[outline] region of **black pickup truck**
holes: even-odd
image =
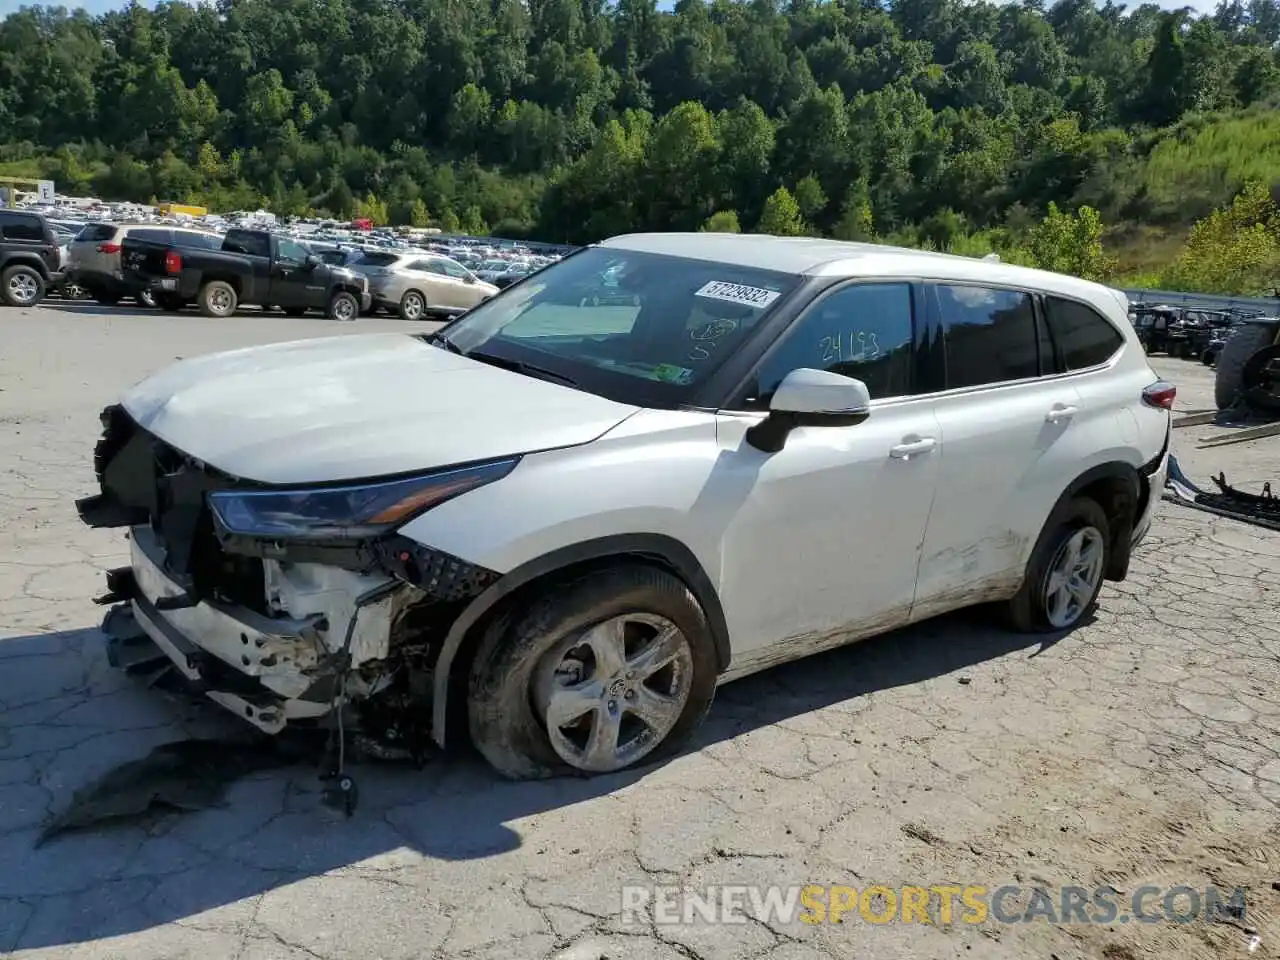
[[[235,229],[228,231],[219,250],[182,248],[126,236],[122,244],[121,261],[125,284],[140,292],[150,291],[161,308],[174,311],[194,302],[207,317],[230,317],[240,305],[280,306],[290,315],[299,316],[311,309],[323,310],[333,320],[354,320],[372,305],[366,278],[354,271],[326,264],[298,243],[267,231]]]

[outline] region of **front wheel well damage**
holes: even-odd
[[[618,567],[641,565],[654,567],[679,578],[703,607],[716,651],[718,671],[723,671],[728,665],[728,636],[723,611],[718,596],[702,568],[692,557],[672,556],[676,552],[664,543],[664,549],[619,549],[573,559],[573,547],[563,552],[571,555],[554,562],[561,552],[523,566],[511,572],[505,591],[501,580],[493,589],[502,592],[488,601],[482,595],[475,603],[484,607],[464,625],[453,648],[447,641],[435,663],[437,676],[434,688],[433,717],[433,738],[442,748],[455,749],[469,744],[467,703],[469,680],[476,655],[486,632],[498,620],[510,616],[532,602],[534,598],[568,581]],[[521,575],[527,568],[533,568],[528,575]],[[687,566],[691,559],[694,565],[693,571]]]

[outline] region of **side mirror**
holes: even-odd
[[[801,367],[788,374],[777,387],[770,402],[770,411],[766,418],[747,430],[746,440],[762,452],[774,453],[783,449],[790,432],[799,426],[849,426],[864,422],[870,415],[870,393],[863,381],[827,371]]]
[[[309,271],[315,269],[322,264],[322,260],[317,255],[312,254],[307,256],[306,260],[304,262],[304,268]]]
[[[474,284],[478,281],[474,274],[467,274],[463,281],[467,284]]]

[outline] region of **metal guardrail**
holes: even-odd
[[[1265,313],[1280,314],[1280,298],[1224,296],[1148,289],[1123,289],[1131,303],[1142,302],[1151,305],[1166,304],[1176,306],[1190,306],[1208,310],[1255,310]]]

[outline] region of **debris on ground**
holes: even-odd
[[[1253,494],[1236,488],[1227,483],[1224,472],[1211,478],[1219,489],[1217,493],[1202,489],[1186,477],[1172,454],[1169,458],[1169,469],[1163,499],[1182,505],[1275,530],[1280,530],[1280,498],[1273,494],[1270,483],[1264,483],[1261,494]]]
[[[217,806],[224,801],[227,788],[235,781],[255,772],[288,766],[306,758],[307,751],[296,742],[267,738],[248,739],[191,739],[159,745],[146,756],[115,767],[93,783],[75,792],[67,808],[46,822],[36,847],[60,834],[108,822],[143,816],[160,808],[185,812]]]

